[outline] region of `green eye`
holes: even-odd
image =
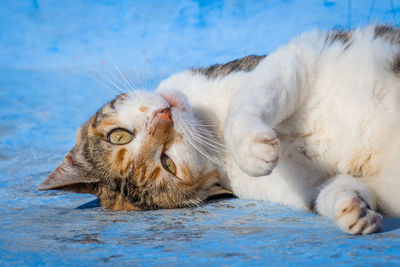
[[[115,129],[108,134],[108,141],[112,144],[122,145],[125,144],[129,143],[133,138],[133,134],[127,130],[123,129]]]
[[[161,153],[161,161],[164,168],[171,173],[175,175],[176,173],[176,167],[174,163],[168,156],[163,153],[162,155]]]

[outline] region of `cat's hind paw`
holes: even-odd
[[[380,232],[382,229],[382,215],[375,211],[371,209],[367,203],[360,197],[352,193],[341,196],[336,202],[335,207],[335,219],[338,225],[344,232],[352,234],[368,234],[376,232]]]

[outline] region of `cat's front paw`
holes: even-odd
[[[251,176],[260,176],[269,175],[278,163],[280,151],[280,143],[274,131],[272,129],[264,131],[250,132],[246,133],[242,136],[237,136],[237,139],[231,149],[233,153],[233,155],[239,166],[244,172]]]
[[[380,232],[382,229],[382,215],[375,211],[371,209],[367,203],[360,197],[354,194],[349,193],[340,197],[336,202],[335,207],[335,219],[338,225],[344,232],[352,234],[368,234],[376,232]]]

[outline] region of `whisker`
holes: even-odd
[[[190,130],[189,132],[187,127],[184,127],[185,133],[186,131],[186,135],[188,138],[188,140],[198,151],[211,160],[214,161],[214,159],[210,158],[210,155],[209,155],[204,151],[198,147],[192,139],[193,139],[193,135],[192,137]]]
[[[133,87],[136,89],[141,89],[141,87],[137,80],[132,80],[134,81],[130,81],[133,83]],[[137,77],[137,75],[136,70],[133,66],[133,70],[135,73]]]
[[[211,127],[216,128],[215,125],[211,124],[207,124],[199,123],[195,121],[190,121],[190,124],[195,125],[193,126],[204,127],[202,126],[207,127]]]
[[[186,134],[185,134],[187,137],[187,141],[200,153],[208,159],[213,162],[217,165],[223,168],[226,168],[226,166],[225,162],[221,162],[221,160],[213,157],[196,145],[193,139],[194,139],[192,135],[191,137],[191,132],[187,127],[185,124],[183,128]]]
[[[211,130],[212,128],[216,128],[215,126],[211,125],[207,125],[198,123],[194,123],[193,125],[196,130],[200,130],[204,132],[213,133],[215,134],[216,132],[215,130]]]
[[[108,82],[123,93],[128,93],[122,89],[112,81],[104,75],[102,74],[98,71],[94,70],[94,72]]]
[[[208,148],[209,149],[215,152],[220,153],[225,153],[225,150],[223,149],[208,143],[200,139],[198,139],[192,136],[193,139],[198,142],[202,144]]]
[[[133,70],[136,76],[136,80],[131,80],[132,84],[133,82],[133,87],[136,89],[147,89],[142,87],[144,86],[141,85],[141,83],[139,83],[139,78],[140,80],[138,73],[137,74],[137,69],[132,65],[130,65],[130,69],[132,67]]]
[[[215,132],[210,130],[199,128],[201,127],[193,127],[193,130],[200,134],[204,134],[211,137],[216,137],[214,138],[218,137],[218,134]]]
[[[200,135],[198,133],[194,133],[194,137],[198,138],[198,139],[203,141],[204,142],[210,142],[210,145],[216,147],[217,149],[217,147],[221,149],[225,149],[225,145],[211,139]]]
[[[104,83],[104,82],[97,78],[93,75],[89,73],[90,74],[88,74],[90,78],[91,78],[99,83],[107,89],[109,89],[109,90],[117,95],[121,94],[115,90]]]
[[[143,85],[142,80],[138,74],[137,69],[136,71],[136,67],[134,70],[139,83],[141,88],[146,90],[149,91],[150,91],[149,88],[147,88]]]
[[[207,136],[213,138],[220,139],[220,135],[215,131],[208,129],[209,127],[210,129],[211,125],[207,128],[206,127],[205,125],[198,122],[192,120],[191,123],[190,123],[193,129],[193,131],[200,135],[200,136],[205,137]],[[212,127],[215,128],[215,126]]]
[[[112,62],[112,63],[115,68],[119,73],[124,80],[131,89],[133,91],[134,89],[127,79],[125,75],[122,73],[120,69],[115,62],[110,52],[109,51],[108,49],[107,51],[109,56]]]
[[[205,157],[214,162],[217,163],[214,158],[213,158],[206,153],[201,150],[200,148],[195,145],[191,139],[192,138],[188,138],[189,143],[199,152],[205,156]]]
[[[118,82],[119,85],[128,91],[131,91],[131,89],[122,81],[120,79],[117,75],[110,71],[109,72],[113,77],[116,83]]]
[[[209,126],[216,127],[216,125],[209,121],[206,121],[207,123],[201,121],[201,120],[193,118],[188,118],[189,122],[192,124],[194,124],[200,126]]]
[[[220,157],[224,155],[226,151],[217,147],[209,145],[203,141],[193,138],[192,137],[193,142],[197,143],[197,144],[201,145],[206,149],[202,151],[204,152],[205,150],[210,155],[214,155],[218,157]]]
[[[137,81],[133,80],[132,83],[134,87],[135,89],[136,87],[135,91],[137,89],[141,89],[141,87]]]
[[[150,91],[152,88],[150,83],[148,79],[146,79],[144,80],[147,87],[146,89]]]

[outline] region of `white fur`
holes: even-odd
[[[352,31],[350,47],[340,41],[330,43],[326,41],[326,34],[315,31],[298,37],[261,61],[255,69],[249,72],[234,72],[224,77],[210,79],[197,72],[187,71],[172,76],[160,84],[158,92],[171,89],[179,91],[186,95],[193,110],[202,110],[229,148],[225,155],[225,170],[229,184],[235,194],[242,198],[267,200],[308,210],[312,208],[315,200],[317,212],[335,220],[345,232],[363,234],[380,230],[382,218],[376,211],[377,205],[384,214],[400,216],[400,104],[400,78],[390,70],[390,64],[399,50],[399,46],[374,36],[375,25],[367,28]],[[351,177],[353,169],[363,163],[367,169],[362,177]],[[357,211],[345,216],[339,214],[351,206]],[[274,138],[278,138],[281,145],[270,145]],[[279,156],[280,160],[276,168],[274,160]]]

